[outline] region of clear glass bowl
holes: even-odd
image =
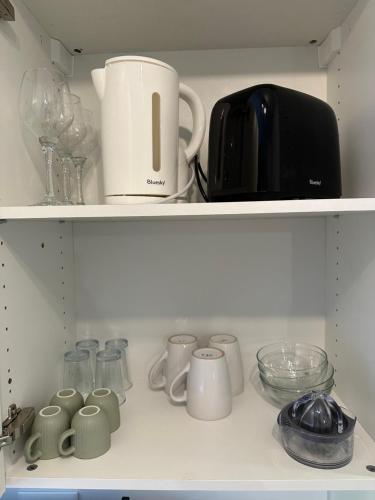
[[[267,372],[265,373],[261,371],[259,372],[262,380],[263,380],[269,385],[275,388],[286,389],[295,389],[299,390],[308,389],[313,386],[321,384],[329,380],[334,376],[334,370],[333,365],[327,362],[320,372],[312,373],[297,377],[293,378],[285,377],[278,377],[271,374]]]
[[[260,379],[262,383],[266,397],[273,403],[280,408],[287,404],[292,402],[298,399],[308,393],[312,391],[321,391],[329,395],[334,385],[333,375],[328,379],[318,384],[314,385],[310,387],[303,387],[291,389],[292,388],[282,388],[269,384],[266,380],[265,381],[260,373]],[[334,370],[332,366],[333,372]]]
[[[295,378],[318,375],[319,376],[323,372],[327,365],[328,360],[326,352],[322,349],[313,345],[284,341],[262,347],[257,353],[257,358],[259,370],[265,377],[278,377]]]

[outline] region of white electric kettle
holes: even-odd
[[[108,59],[105,64],[105,68],[92,70],[92,77],[97,94],[101,100],[102,118],[102,143],[105,203],[110,204],[145,203],[160,202],[175,194],[177,189],[178,153],[179,97],[186,101],[191,109],[193,117],[193,127],[191,140],[185,150],[186,162],[189,163],[201,146],[205,130],[205,115],[203,106],[197,94],[189,87],[179,82],[177,71],[164,62],[150,58],[134,56],[125,56]]]

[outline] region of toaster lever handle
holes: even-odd
[[[222,184],[223,180],[224,164],[225,159],[226,137],[227,126],[228,118],[228,114],[229,108],[228,104],[224,104],[220,112],[220,130],[219,135],[220,145],[220,149],[218,161],[217,177],[214,182]]]

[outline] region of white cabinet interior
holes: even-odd
[[[3,263],[4,299],[13,297],[18,289],[18,300],[4,311],[8,330],[2,331],[2,370],[11,369],[12,381],[2,375],[2,392],[5,405],[14,400],[23,405],[44,404],[59,382],[62,354],[77,337],[94,336],[101,340],[118,334],[129,337],[129,361],[134,385],[122,410],[123,426],[114,437],[111,451],[94,461],[56,459],[39,463],[35,471],[28,471],[19,449],[7,451],[9,463],[7,479],[9,487],[84,488],[130,490],[257,491],[265,488],[276,491],[374,489],[375,477],[366,469],[375,455],[374,432],[372,413],[374,402],[371,380],[373,376],[371,324],[368,319],[371,311],[372,256],[375,249],[375,241],[369,235],[363,249],[362,242],[375,217],[361,214],[327,219],[323,217],[287,219],[181,221],[93,222],[69,223],[26,221],[11,221],[1,226]],[[306,468],[286,457],[274,433],[277,410],[263,399],[253,373],[256,350],[262,345],[283,338],[296,338],[325,346],[337,369],[336,392],[348,406],[355,408],[362,424],[357,426],[355,455],[351,465],[336,471],[322,471]],[[189,331],[204,337],[216,331],[232,331],[240,338],[246,369],[246,392],[235,400],[232,416],[215,423],[200,422],[188,417],[184,408],[171,406],[164,394],[149,391],[146,373],[169,333]],[[359,301],[366,318],[354,337],[352,333]],[[352,226],[356,227],[356,239],[343,236]],[[343,260],[334,260],[338,251]]]
[[[56,29],[72,27],[77,3],[69,10],[69,2],[29,1],[25,5],[49,17],[42,28],[20,0],[15,0],[16,23],[0,23],[0,60],[6,62],[0,89],[5,101],[1,117],[1,150],[0,219],[8,221],[0,225],[0,288],[2,295],[0,319],[1,398],[3,418],[9,404],[42,406],[60,383],[62,354],[77,337],[126,335],[129,339],[129,360],[135,385],[123,410],[124,424],[110,452],[93,463],[73,459],[45,461],[34,472],[26,471],[21,442],[7,450],[7,486],[39,488],[86,488],[136,490],[132,497],[166,497],[201,498],[204,490],[208,498],[262,498],[260,490],[282,491],[294,498],[292,490],[303,490],[315,500],[327,498],[320,490],[364,490],[363,499],[375,489],[375,475],[365,468],[375,463],[375,430],[373,418],[375,407],[372,318],[375,248],[373,233],[375,214],[374,199],[304,201],[152,207],[6,207],[31,203],[40,198],[43,187],[39,147],[19,127],[17,112],[18,86],[25,68],[49,65],[47,29],[54,36],[51,20],[62,8],[68,18],[61,15]],[[375,3],[367,0],[359,2],[343,25],[343,50],[326,71],[318,68],[317,47],[277,47],[232,49],[228,40],[216,50],[147,52],[175,66],[182,78],[202,96],[208,116],[216,99],[235,90],[266,81],[305,91],[332,103],[340,122],[345,195],[374,196],[375,172],[372,167],[374,119],[372,51],[375,21]],[[272,433],[278,411],[263,400],[250,377],[258,346],[284,337],[303,339],[326,347],[336,369],[336,394],[359,415],[354,460],[348,467],[333,472],[309,469],[288,459]],[[248,382],[245,394],[236,399],[233,414],[225,421],[209,424],[189,419],[183,408],[172,407],[162,395],[150,392],[146,386],[146,373],[167,335],[179,330],[205,335],[219,331],[231,331],[241,338]],[[104,65],[105,53],[76,56],[71,87],[99,117],[99,106],[90,81],[90,69]],[[329,9],[318,24],[311,18],[318,41],[345,18],[354,2],[319,2],[320,9]],[[101,200],[100,165],[95,165],[86,182],[87,199],[94,204]],[[184,138],[189,134],[190,119],[186,109],[181,105],[181,131]],[[207,134],[202,153],[203,164],[207,163]],[[305,1],[298,4],[315,10],[318,4]],[[108,51],[118,50],[114,43],[104,48]],[[329,499],[341,499],[340,494],[330,494]],[[104,2],[95,2],[95,8],[103,8]]]

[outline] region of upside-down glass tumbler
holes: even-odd
[[[64,375],[63,380],[64,388],[73,388],[80,392],[85,397],[92,391],[94,386],[92,373],[89,356],[89,351],[85,350],[76,350],[74,351],[69,351],[64,354]]]
[[[127,360],[127,356],[128,340],[124,338],[118,338],[114,339],[106,340],[105,345],[106,349],[117,349],[121,351],[122,367],[124,385],[125,391],[129,390],[133,385],[130,378],[128,365]]]
[[[122,366],[121,351],[117,349],[104,349],[106,350],[99,351],[96,356],[96,369],[95,384],[96,388],[108,388],[117,394],[120,405],[124,403],[126,399],[124,385],[123,381]]]
[[[90,361],[91,370],[92,370],[93,379],[95,382],[96,360],[96,353],[98,352],[99,348],[99,341],[96,339],[83,339],[76,342],[76,349],[79,350],[85,350],[89,351]]]

